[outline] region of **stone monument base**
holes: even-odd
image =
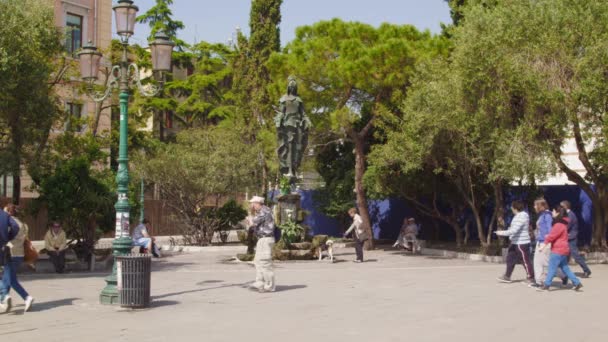
[[[290,194],[282,195],[278,197],[278,210],[276,214],[275,221],[278,225],[282,225],[290,221],[297,222],[300,220],[301,202],[301,195],[297,194]]]

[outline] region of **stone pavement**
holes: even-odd
[[[354,256],[351,250],[339,250],[337,263],[319,262],[288,262],[278,264],[276,270],[278,285],[276,294],[261,294],[242,288],[255,276],[252,265],[221,262],[229,256],[224,252],[186,254],[155,261],[152,283],[153,308],[138,311],[98,305],[98,294],[104,283],[102,274],[26,275],[21,280],[37,301],[32,311],[24,314],[21,300],[13,295],[16,306],[11,314],[0,316],[0,341],[218,341],[292,341],[296,342],[325,341],[451,341],[604,341],[608,333],[606,322],[606,290],[608,283],[608,265],[593,265],[593,278],[584,280],[584,291],[558,290],[540,294],[521,283],[500,284],[494,279],[504,271],[504,265],[421,256],[413,256],[394,251],[375,251],[366,254],[368,261],[362,265],[349,262]],[[525,277],[519,265],[514,278]]]

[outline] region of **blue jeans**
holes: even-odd
[[[547,276],[544,285],[550,287],[555,276],[557,272],[558,268],[570,279],[575,286],[579,285],[581,282],[574,274],[570,269],[568,265],[568,256],[551,253],[550,255],[548,267]]]
[[[574,239],[569,241],[570,254],[573,259],[580,265],[585,273],[591,273],[591,271],[587,265],[585,260],[579,252],[577,245],[577,241],[578,240]]]
[[[141,237],[143,238],[133,239],[133,246],[137,246],[142,247],[149,248],[150,244],[151,244],[152,240],[151,238]]]
[[[5,296],[7,296],[12,288],[25,300],[29,296],[26,290],[22,287],[17,278],[17,272],[20,266],[24,259],[23,257],[13,257],[10,263],[4,267],[4,272],[0,289],[0,300],[4,300]]]

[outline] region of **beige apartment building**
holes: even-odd
[[[108,51],[111,43],[112,35],[112,0],[46,0],[54,4],[55,24],[62,32],[66,32],[64,46],[65,50],[64,54],[68,61],[76,63],[75,70],[68,70],[69,79],[56,88],[61,101],[60,105],[64,107],[66,112],[66,117],[70,116],[85,119],[93,119],[95,115],[96,105],[91,99],[78,91],[79,76],[78,61],[76,54],[81,47],[90,42],[104,52]],[[11,175],[1,175],[0,180],[0,197],[13,197],[13,181]],[[36,193],[30,191],[31,179],[23,169],[21,177],[21,198],[30,198],[37,197]],[[110,130],[111,118],[110,109],[101,112],[97,131],[101,134]],[[61,134],[63,129],[60,125],[53,130],[52,135]],[[86,124],[81,127],[81,132],[86,132],[91,126]]]

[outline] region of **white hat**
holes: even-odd
[[[251,203],[255,203],[264,204],[264,198],[259,196],[254,196],[248,201]]]

